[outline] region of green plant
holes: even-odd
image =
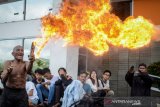
[[[148,66],[148,72],[153,75],[160,76],[160,60],[159,62],[155,62]]]
[[[48,59],[40,58],[38,59],[36,59],[33,65],[32,71],[35,71],[37,68],[42,69],[48,67],[49,67],[49,60]]]
[[[4,63],[0,62],[0,75],[3,70],[3,64]]]

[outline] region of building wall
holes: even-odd
[[[133,7],[134,11],[133,9],[133,15],[135,16],[139,16],[139,15],[143,16],[148,19],[151,20],[154,24],[159,25],[160,25],[160,19],[159,21],[160,17],[159,11],[160,9],[160,0],[132,0],[134,1],[133,4],[134,2]]]

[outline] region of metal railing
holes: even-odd
[[[151,76],[153,80],[153,83],[151,89],[152,90],[158,92],[160,92],[160,77],[158,76],[153,75],[149,74],[150,78]]]

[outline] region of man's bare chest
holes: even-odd
[[[26,64],[24,63],[20,63],[22,64],[13,64],[13,69],[11,73],[11,75],[25,75],[26,71]]]

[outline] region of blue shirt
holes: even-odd
[[[89,84],[85,83],[83,85],[83,89],[85,90],[86,94],[90,94],[91,92],[91,88]]]

